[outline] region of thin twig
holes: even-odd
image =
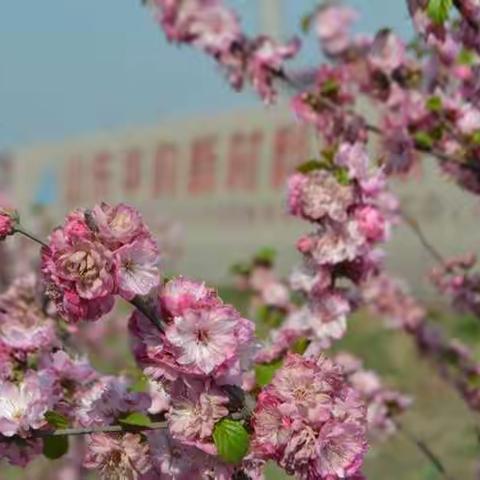
[[[407,439],[415,445],[419,450],[431,463],[442,476],[447,480],[455,480],[447,471],[441,460],[439,458],[430,448],[424,441],[418,438],[401,424],[397,422],[394,423],[398,429],[405,437]]]
[[[423,231],[417,221],[404,212],[401,212],[401,215],[405,222],[410,228],[431,256],[438,262],[442,265],[445,266],[447,263],[445,259],[439,251],[433,245],[428,239],[425,235]]]
[[[153,323],[155,327],[159,329],[161,332],[165,332],[165,326],[163,320],[159,316],[156,309],[150,303],[140,296],[137,296],[128,302],[132,305],[141,313]]]
[[[83,428],[71,428],[59,429],[52,431],[45,431],[39,430],[34,432],[32,436],[39,437],[68,436],[83,435],[97,433],[122,433],[155,430],[163,429],[167,427],[167,422],[153,422],[148,426],[118,425],[99,426]]]
[[[17,233],[24,235],[26,237],[42,246],[42,247],[49,248],[48,244],[43,241],[37,237],[33,234],[27,231],[22,227],[18,225],[14,227],[14,232]]]

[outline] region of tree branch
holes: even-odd
[[[14,233],[18,233],[23,235],[26,237],[42,246],[42,247],[49,248],[48,244],[43,241],[37,237],[33,234],[24,229],[22,226],[18,225],[14,227]]]
[[[73,428],[57,429],[53,431],[44,431],[40,430],[33,432],[33,437],[69,436],[84,435],[98,433],[122,433],[155,430],[165,429],[167,426],[167,422],[163,421],[164,422],[153,422],[150,426],[117,425],[99,426],[83,428]]]
[[[159,316],[157,312],[157,309],[153,306],[146,300],[138,295],[128,302],[132,305],[141,313],[152,322],[153,325],[162,332],[165,332],[165,325],[163,321]]]
[[[408,440],[415,445],[418,449],[430,462],[441,475],[447,480],[455,480],[447,471],[445,467],[440,459],[430,448],[424,441],[418,438],[411,432],[404,427],[401,423],[394,421],[395,424],[398,429],[404,436]]]

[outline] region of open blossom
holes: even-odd
[[[158,305],[166,326],[164,333],[155,328],[147,319],[137,312],[133,314],[130,320],[130,329],[132,336],[134,353],[137,359],[154,378],[167,377],[173,381],[179,373],[183,375],[225,377],[234,373],[241,374],[243,352],[252,341],[254,328],[252,322],[242,318],[234,308],[223,304],[214,291],[207,288],[202,284],[183,279],[174,279],[166,284],[160,293]]]
[[[296,478],[309,480],[318,479],[333,480],[349,477],[359,473],[366,450],[366,415],[365,408],[355,392],[346,383],[339,368],[321,356],[317,361],[289,353],[283,366],[275,375],[271,383],[260,393],[253,418],[254,433],[252,447],[254,454],[260,458],[274,460]]]
[[[31,274],[15,280],[7,290],[0,295],[0,343],[6,346],[9,350],[28,352],[47,349],[57,342],[53,320],[46,315],[43,310],[37,294],[37,279],[35,275]]]
[[[233,477],[234,467],[221,462],[217,456],[210,455],[199,449],[192,446],[185,445],[177,441],[173,438],[165,431],[158,430],[146,433],[150,449],[150,454],[154,471],[158,474],[152,478],[158,478],[172,480],[206,479],[219,480],[229,480]]]
[[[340,4],[327,4],[319,9],[314,20],[316,33],[326,54],[333,56],[341,54],[350,46],[350,30],[353,23],[357,20],[358,16],[357,12],[351,8]]]
[[[174,384],[171,390],[171,406],[168,416],[169,431],[175,439],[185,444],[195,446],[210,454],[216,454],[216,448],[213,443],[212,434],[216,422],[229,414],[227,406],[230,399],[217,388],[196,380],[183,380],[179,379]]]
[[[166,335],[171,344],[179,349],[178,364],[195,366],[207,375],[235,354],[237,341],[235,333],[238,314],[231,309],[226,307],[187,312],[181,317],[176,317],[167,330]]]
[[[27,464],[42,453],[42,438],[30,438],[8,437],[4,437],[0,443],[0,458],[13,465],[25,468]]]
[[[332,174],[324,170],[318,170],[307,176],[300,174],[292,175],[289,179],[289,206],[291,213],[315,221],[321,220],[327,217],[340,222],[345,221],[347,217],[347,209],[354,203],[354,193],[352,187],[340,185]]]
[[[14,435],[27,436],[31,429],[38,429],[45,425],[46,422],[44,416],[49,407],[48,391],[43,390],[38,377],[33,373],[25,378],[20,384],[17,384],[6,381],[0,382],[0,434],[9,437]]]
[[[123,433],[119,435],[96,433],[87,437],[87,453],[84,462],[84,466],[89,469],[94,469],[99,472],[101,478],[106,480],[115,479],[135,480],[139,479],[150,470],[151,466],[148,455],[148,444],[142,440],[141,434],[127,433]]]
[[[160,281],[160,274],[158,266],[159,261],[159,257],[156,244],[148,238],[144,238],[122,247],[117,250],[118,262],[117,281],[120,295],[129,300],[137,295],[144,296],[159,285]]]
[[[116,247],[130,243],[141,235],[146,233],[146,229],[141,214],[134,208],[123,203],[113,206],[103,203],[94,207],[91,212],[91,216],[98,231],[98,235],[101,242],[112,247]]]

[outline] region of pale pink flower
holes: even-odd
[[[214,290],[207,287],[205,284],[181,277],[168,281],[162,290],[160,300],[163,307],[171,317],[180,316],[186,311],[192,307],[204,304],[220,304]]]
[[[480,110],[476,107],[471,104],[466,104],[462,106],[460,113],[460,117],[457,121],[457,125],[461,132],[465,134],[471,134],[476,132],[480,130]]]
[[[357,222],[353,220],[349,220],[346,224],[332,224],[334,223],[325,224],[324,229],[309,237],[312,242],[309,253],[316,262],[321,265],[327,264],[334,265],[343,262],[353,260],[362,253],[366,238],[362,235]]]
[[[390,76],[396,69],[405,64],[406,58],[406,49],[405,45],[400,38],[390,31],[386,30],[377,34],[371,47],[368,57],[368,62],[373,68],[381,71]]]
[[[234,466],[221,462],[217,456],[209,455],[202,451],[194,447],[182,444],[174,439],[165,431],[147,432],[147,437],[150,448],[150,453],[153,466],[157,475],[154,479],[159,478],[167,480],[189,480],[194,479],[231,480],[234,473]]]
[[[367,449],[367,445],[365,437],[365,430],[362,425],[351,422],[338,422],[332,421],[323,426],[320,432],[317,442],[317,452],[316,466],[320,475],[327,478],[329,476],[341,478],[345,478],[355,474],[361,467]]]
[[[228,415],[229,411],[226,406],[230,399],[217,388],[209,386],[202,381],[186,381],[179,379],[174,384],[171,393],[171,407],[168,416],[168,423],[170,432],[174,438],[183,443],[195,446],[210,454],[216,454],[216,448],[213,442],[212,435],[215,424],[222,418]]]
[[[241,37],[240,27],[237,18],[231,9],[227,8],[222,4],[218,2],[211,2],[196,8],[192,13],[189,29],[190,33],[194,39],[193,44],[212,53],[226,51],[231,47],[232,43]]]
[[[350,31],[352,24],[358,19],[358,13],[351,8],[343,5],[331,4],[327,4],[319,9],[315,18],[315,30],[325,52],[329,55],[335,56],[340,54],[346,50],[350,44]]]
[[[289,354],[271,382],[259,395],[252,422],[254,431],[252,442],[252,455],[265,460],[274,460],[290,474],[294,474],[296,478],[308,480],[315,478],[330,479],[345,478],[359,472],[366,450],[366,410],[353,390],[347,384],[341,373],[341,369],[322,356],[316,361],[304,358],[298,355]]]
[[[179,364],[194,366],[207,375],[211,374],[213,371],[235,355],[237,344],[236,333],[236,327],[240,317],[233,309],[225,307],[187,311],[182,317],[175,317],[173,323],[167,328],[166,336],[170,343],[179,349],[179,355],[177,359]]]
[[[18,385],[7,381],[0,382],[0,433],[5,436],[10,437],[14,435],[27,436],[31,429],[38,429],[47,424],[44,415],[49,406],[48,392],[42,390],[39,378],[33,374],[26,377],[23,382]]]
[[[364,180],[368,177],[369,156],[365,144],[358,142],[353,144],[342,142],[339,147],[334,160],[337,165],[347,168],[349,173],[350,177],[359,180]]]
[[[134,208],[123,203],[113,206],[103,203],[94,207],[91,214],[96,229],[98,229],[98,234],[102,242],[109,246],[116,247],[127,244],[143,234],[147,232],[141,214]]]
[[[152,403],[148,411],[152,414],[157,414],[166,412],[170,406],[170,394],[166,391],[164,383],[159,381],[150,379],[148,383],[149,385],[149,394],[151,398]]]
[[[150,238],[142,238],[120,248],[116,252],[118,259],[117,282],[120,295],[125,299],[130,300],[136,296],[145,296],[152,290],[158,287],[160,282],[159,257],[156,244]]]
[[[151,466],[148,455],[148,444],[142,440],[141,434],[125,433],[118,435],[97,433],[87,437],[87,452],[84,462],[84,466],[89,469],[93,469],[97,471],[102,479],[116,479],[135,480],[139,479],[150,470]]]
[[[290,295],[288,288],[283,284],[279,282],[273,282],[268,284],[263,288],[262,293],[262,298],[263,302],[267,305],[274,306],[281,308],[285,308],[289,305]]]
[[[301,174],[294,174],[289,180],[289,190],[288,197],[290,212],[295,215],[300,215],[312,221],[319,221],[327,217],[339,222],[344,222],[347,218],[347,208],[354,203],[354,196],[353,189],[349,186],[344,186],[340,184],[332,174],[324,170],[317,170],[306,176],[306,181],[298,179]]]

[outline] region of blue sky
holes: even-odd
[[[232,92],[209,61],[190,49],[169,46],[147,10],[140,6],[140,0],[49,0],[29,2],[11,1],[2,6],[0,23],[0,149],[88,134],[97,130],[109,130],[154,123],[167,118],[229,110],[237,107],[255,104],[256,100],[250,93],[237,94]],[[390,25],[403,35],[409,35],[410,28],[403,0],[350,0],[364,13],[358,30],[371,31],[375,28]],[[313,0],[277,0],[283,5],[285,34],[298,32],[298,17],[317,2]],[[258,31],[260,24],[257,13],[259,0],[231,0],[245,21],[247,31]],[[314,63],[319,51],[312,41],[305,49],[303,61]]]

